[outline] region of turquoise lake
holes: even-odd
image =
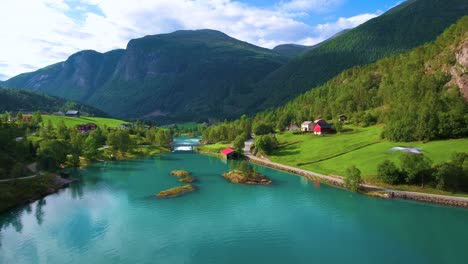
[[[241,263],[468,263],[468,210],[401,200],[386,200],[368,197],[307,180],[302,177],[262,167],[257,168],[275,182],[270,186],[250,186],[230,184],[220,175],[234,165],[214,157],[191,153],[168,153],[148,158],[117,162],[98,163],[79,171],[79,181],[67,189],[26,206],[0,216],[0,263]],[[179,185],[176,178],[170,175],[170,170],[184,169],[193,173],[198,191],[175,198],[163,199],[152,197],[159,191]]]

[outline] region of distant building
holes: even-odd
[[[72,117],[80,117],[80,112],[76,110],[70,110],[66,112],[65,115],[65,116]]]
[[[301,131],[306,132],[312,132],[314,127],[314,122],[312,121],[304,121],[301,125]]]
[[[125,124],[121,124],[119,125],[119,129],[128,129],[132,128],[132,124],[126,123]]]
[[[60,111],[56,112],[54,112],[53,115],[62,116],[66,115],[65,114],[64,112]]]
[[[89,123],[87,124],[82,125],[78,125],[77,124],[76,129],[82,133],[88,133],[96,129],[97,127],[97,125],[93,123]]]
[[[326,122],[326,121],[322,119],[319,119],[314,121],[314,130],[313,128],[314,134],[319,135],[326,134],[331,132],[332,126]]]
[[[346,120],[349,118],[346,118],[348,117],[342,114],[338,116],[338,120],[342,122],[348,121]]]
[[[25,122],[31,122],[32,120],[32,115],[26,114],[28,115],[22,115],[22,121]]]
[[[296,123],[291,123],[287,128],[286,126],[286,130],[289,131],[298,131],[300,129]]]

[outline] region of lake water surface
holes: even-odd
[[[0,263],[230,263],[468,263],[468,210],[401,200],[385,200],[368,197],[325,185],[320,185],[298,176],[262,167],[257,168],[275,182],[273,186],[247,186],[230,184],[220,175],[232,165],[217,158],[193,153],[169,153],[149,158],[117,162],[98,163],[80,172],[80,180],[71,187],[30,205],[0,216]],[[170,170],[183,169],[190,171],[197,180],[197,191],[177,198],[161,199],[152,197],[156,192],[179,185],[177,179],[170,175]]]

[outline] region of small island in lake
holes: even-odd
[[[182,179],[179,179],[179,182],[186,183],[191,183],[195,181],[195,178],[194,178],[190,176],[191,173],[187,171],[183,170],[173,170],[171,173],[171,175],[173,175]]]
[[[171,175],[178,177],[179,177],[183,178],[188,177],[190,176],[190,172],[183,170],[173,170],[172,172],[171,170]]]
[[[164,198],[169,197],[174,197],[179,196],[185,193],[195,191],[196,189],[195,187],[189,184],[188,184],[181,186],[162,191],[155,195],[158,197]]]
[[[195,181],[195,178],[188,176],[180,179],[179,178],[179,182],[186,183],[191,183]]]
[[[255,171],[252,166],[251,166],[245,162],[241,162],[236,169],[235,169],[223,174],[223,177],[227,179],[232,183],[239,184],[265,185],[269,185],[273,182],[265,176]]]

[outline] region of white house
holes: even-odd
[[[312,121],[304,121],[301,125],[301,131],[306,132],[312,132],[314,127],[314,122]]]

